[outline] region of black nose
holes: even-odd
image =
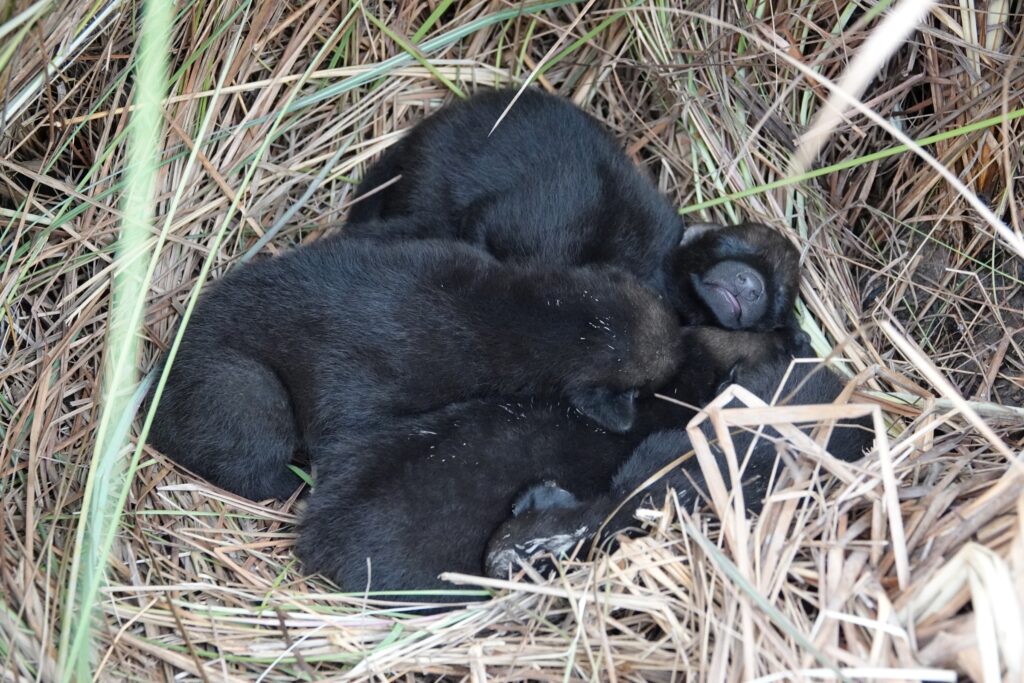
[[[743,297],[749,301],[755,301],[760,298],[763,292],[763,286],[757,277],[746,271],[741,271],[736,276],[736,282],[739,288],[739,292]]]

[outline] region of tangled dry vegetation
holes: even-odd
[[[831,80],[839,77],[879,20],[858,3],[672,3],[513,2],[500,0],[349,3],[345,0],[179,2],[172,37],[170,94],[165,103],[156,227],[169,226],[148,296],[139,371],[151,369],[206,261],[215,277],[256,251],[271,254],[339,228],[355,179],[407,127],[457,91],[517,83],[539,67],[538,86],[564,94],[606,122],[677,204],[688,209],[754,187],[756,192],[693,211],[691,216],[726,221],[749,216],[788,231],[804,253],[803,317],[822,350],[839,347],[859,391],[850,401],[879,408],[880,445],[858,464],[837,466],[797,439],[787,449],[790,466],[759,519],[735,514],[721,497],[702,510],[652,510],[654,532],[593,563],[566,563],[558,577],[538,584],[465,580],[468,590],[493,590],[496,598],[445,614],[418,616],[382,598],[340,594],[321,578],[303,576],[292,555],[296,512],[291,505],[254,504],[225,495],[146,450],[132,480],[91,622],[67,590],[79,562],[89,563],[89,537],[75,537],[93,451],[125,166],[125,134],[135,82],[137,3],[16,0],[4,10],[0,155],[2,514],[0,529],[0,670],[4,681],[60,679],[62,635],[76,624],[91,624],[94,674],[98,680],[393,680],[781,680],[796,677],[1021,680],[1024,645],[1024,410],[1024,266],[1018,254],[936,172],[913,153],[879,154],[896,143],[859,113],[843,120],[814,165],[830,172],[782,187],[760,187],[785,177],[794,143],[828,93],[784,59],[796,59]],[[1023,65],[1020,5],[969,1],[936,7],[872,82],[862,99],[870,108],[916,140],[953,131],[925,147],[1020,236]]]

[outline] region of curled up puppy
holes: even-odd
[[[289,497],[301,481],[286,466],[305,454],[315,459],[321,443],[335,444],[390,424],[393,420],[483,396],[518,396],[559,393],[590,418],[613,431],[626,431],[635,419],[636,391],[655,389],[671,377],[681,358],[676,315],[631,275],[612,268],[563,269],[505,264],[469,245],[427,240],[386,243],[331,237],[281,256],[238,268],[205,291],[187,328],[156,410],[149,441],[161,451],[218,486],[253,499]]]

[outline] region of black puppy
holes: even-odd
[[[609,488],[596,494],[580,491],[569,478],[564,484],[554,477],[526,489],[512,505],[512,514],[489,541],[484,567],[488,576],[505,578],[538,555],[548,557],[566,554],[582,542],[584,547],[613,540],[618,533],[636,531],[635,511],[642,505],[660,510],[670,489],[674,491],[683,506],[690,507],[698,498],[707,494],[705,479],[687,432],[676,429],[657,432],[646,438],[615,472]],[[833,373],[820,365],[797,364],[790,368],[763,355],[740,360],[729,372],[723,385],[738,383],[766,402],[785,381],[779,404],[794,405],[828,403],[835,399],[842,387]],[[753,431],[733,429],[730,436],[740,463],[745,507],[748,511],[759,512],[778,463],[774,440],[781,435],[770,427],[764,429],[756,443]],[[831,433],[827,448],[834,456],[847,461],[857,460],[872,440],[868,417],[841,423]],[[737,347],[728,341],[728,335],[742,334],[707,329],[699,333],[706,344],[718,350],[731,349],[712,362],[720,372],[735,358],[730,355]],[[730,482],[726,459],[710,422],[700,425],[725,481]],[[796,347],[798,356],[810,356],[810,347],[802,340]],[[644,483],[667,467],[667,472],[645,487]],[[671,464],[685,455],[691,456],[674,469]]]
[[[568,101],[531,88],[524,92],[495,130],[491,130],[515,94],[512,90],[485,91],[446,107],[421,122],[372,166],[361,184],[345,230],[348,235],[379,238],[438,237],[471,242],[504,261],[571,266],[605,263],[629,270],[673,303],[686,325],[711,324],[733,329],[767,330],[790,325],[798,275],[798,259],[786,239],[763,225],[693,226],[686,229],[672,206],[630,161],[614,138],[593,118]],[[381,224],[366,221],[395,216],[428,216],[431,220]]]
[[[635,389],[656,387],[671,377],[681,357],[677,321],[671,311],[632,276],[614,269],[565,269],[507,266],[469,245],[432,241],[385,244],[363,240],[332,238],[232,272],[203,295],[188,326],[157,409],[149,439],[158,449],[221,487],[255,499],[289,496],[300,481],[286,467],[298,450],[315,457],[320,443],[334,444],[392,423],[396,419],[485,395],[525,395],[562,391],[570,403],[611,429],[625,430],[633,420]]]
[[[449,407],[432,415],[409,420],[340,448],[323,462],[301,526],[297,550],[307,570],[324,573],[345,590],[406,591],[450,586],[437,578],[442,571],[483,573],[488,541],[518,503],[520,524],[529,518],[531,508],[565,505],[579,507],[578,500],[610,499],[609,485],[618,470],[614,494],[638,476],[651,474],[682,453],[678,439],[658,435],[644,439],[658,430],[682,429],[694,411],[656,398],[641,401],[636,429],[627,434],[611,434],[575,418],[569,405],[561,400],[536,398],[519,401],[480,400]],[[716,394],[722,382],[736,381],[768,399],[788,367],[793,354],[811,355],[801,336],[783,332],[764,333],[730,332],[714,328],[685,328],[680,331],[689,360],[665,391],[678,399],[701,406]],[[837,378],[828,370],[817,365],[818,370],[791,400],[797,404],[832,400],[842,388]],[[866,442],[865,432],[838,427],[831,443],[837,457],[858,459]],[[595,530],[594,515],[574,510],[591,535]],[[504,545],[492,544],[493,565],[503,557]],[[508,539],[525,541],[531,538],[512,528]],[[802,364],[795,375],[805,377],[811,370]],[[562,524],[550,524],[542,530],[562,530]],[[543,487],[547,481],[558,482],[558,487]]]

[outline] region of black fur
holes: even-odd
[[[579,495],[554,478],[525,490],[513,505],[513,513],[489,541],[485,563],[488,576],[505,577],[541,553],[539,568],[546,567],[547,557],[565,554],[580,545],[611,541],[617,533],[636,530],[635,511],[641,504],[660,509],[669,489],[674,490],[682,505],[688,507],[706,493],[706,480],[693,451],[692,443],[684,430],[670,430],[655,433],[642,442],[612,477],[610,489],[595,496]],[[780,403],[811,404],[831,402],[842,388],[834,374],[820,365],[797,364],[789,371],[783,363],[761,360],[734,365],[723,384],[738,383],[767,401],[786,380]],[[774,440],[781,435],[767,427],[747,456],[756,436],[751,430],[732,429],[732,440],[741,470],[741,479],[746,510],[759,511],[778,463]],[[867,418],[836,426],[827,445],[833,455],[848,462],[859,458],[872,439]],[[717,443],[713,426],[706,420],[701,427],[727,485],[731,482],[726,457]],[[713,337],[724,334],[708,331],[707,342],[717,344]],[[667,467],[666,473],[644,487],[647,481]],[[670,465],[688,455],[677,467]],[[806,346],[799,355],[806,355]]]
[[[485,91],[448,106],[422,121],[373,165],[359,187],[346,230],[348,235],[379,238],[438,237],[465,241],[481,247],[503,261],[572,266],[603,263],[629,270],[673,303],[687,325],[716,324],[731,328],[766,330],[789,325],[798,282],[798,257],[784,238],[764,225],[748,224],[709,231],[703,226],[686,228],[671,205],[628,159],[615,139],[596,120],[566,100],[528,88],[492,133],[492,128],[513,97],[513,90]],[[735,300],[721,301],[722,287],[711,291],[697,287],[708,270],[722,259],[731,259],[765,280],[759,292],[773,298],[757,307],[734,288]],[[432,218],[429,220],[379,224],[373,220],[396,216]],[[744,316],[733,315],[732,305],[744,307]]]
[[[672,207],[626,157],[615,139],[592,117],[565,100],[533,89],[526,90],[492,135],[490,131],[515,94],[512,90],[486,91],[446,107],[419,123],[372,167],[356,192],[359,198],[400,174],[398,182],[352,206],[347,231],[364,236],[388,236],[375,229],[356,226],[369,219],[403,215],[429,215],[445,218],[422,227],[445,230],[443,235],[420,232],[415,236],[456,238],[482,246],[501,260],[541,262],[567,266],[595,263],[616,263],[661,290],[660,281],[664,274],[664,258],[682,238],[683,223]]]
[[[487,541],[512,510],[512,504],[526,488],[546,479],[568,481],[575,495],[594,495],[606,489],[611,475],[637,440],[633,432],[617,435],[577,419],[567,402],[529,397],[521,400],[481,401],[459,404],[353,442],[320,459],[314,488],[304,513],[296,550],[307,572],[321,572],[347,591],[377,591],[429,589],[451,587],[437,579],[439,573],[450,570],[481,574]]]
[[[150,434],[151,444],[217,485],[250,498],[287,497],[299,481],[286,467],[297,451],[307,451],[316,463],[318,451],[390,424],[396,419],[485,395],[526,395],[565,391],[582,408],[613,417],[611,427],[620,428],[635,388],[653,388],[671,377],[679,361],[678,320],[634,277],[614,269],[562,269],[504,265],[475,248],[451,242],[419,241],[389,243],[330,238],[277,258],[241,267],[210,287],[198,304],[173,365]],[[596,396],[613,404],[603,414]]]
[[[446,587],[436,576],[443,571],[482,573],[488,541],[518,505],[522,516],[531,508],[569,506],[565,520],[582,520],[593,535],[592,515],[581,515],[574,498],[602,505],[638,477],[650,474],[680,453],[676,443],[662,444],[663,436],[645,437],[661,430],[681,429],[694,413],[689,409],[653,397],[640,400],[636,428],[628,434],[613,434],[576,419],[570,406],[562,400],[537,398],[515,401],[478,400],[446,408],[345,446],[324,461],[301,526],[297,550],[307,570],[324,573],[345,590],[397,591]],[[715,395],[723,381],[734,378],[768,399],[794,353],[811,354],[804,341],[788,332],[768,333],[730,332],[713,328],[685,328],[680,331],[690,360],[664,391],[678,399],[701,406]],[[833,373],[819,372],[793,399],[799,403],[832,399],[842,387]],[[833,439],[836,455],[849,459],[860,457],[865,440],[860,432],[841,442]],[[547,527],[571,537],[577,529],[549,523]],[[512,528],[512,541],[530,540]],[[565,490],[545,488],[551,482],[558,482]],[[610,494],[610,482],[618,471],[618,476]]]

